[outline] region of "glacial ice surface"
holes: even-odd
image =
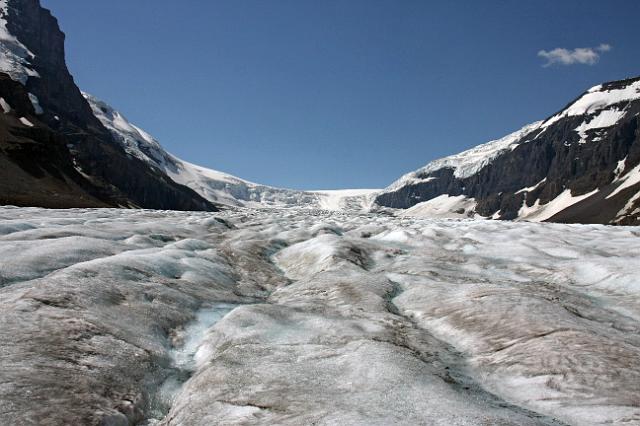
[[[4,207],[0,209],[0,424],[93,424],[230,425],[234,424],[457,425],[640,425],[640,228],[489,221],[431,219],[305,210],[235,209],[214,213],[125,210],[52,210]]]

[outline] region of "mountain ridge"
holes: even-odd
[[[193,164],[168,153],[154,137],[131,122],[121,113],[105,102],[83,91],[83,95],[89,103],[95,115],[121,145],[126,152],[162,172],[176,182],[191,188],[207,200],[223,205],[242,207],[276,207],[280,208],[295,207],[334,210],[346,209],[358,211],[368,210],[368,196],[380,190],[324,190],[308,191],[274,187],[248,181],[230,174]]]
[[[153,136],[130,122],[114,108],[77,88],[65,62],[64,36],[54,16],[36,0],[0,0],[0,69],[24,87],[2,93],[3,120],[10,133],[25,135],[31,132],[55,135],[50,137],[58,141],[56,151],[49,151],[54,165],[47,178],[52,186],[42,193],[58,193],[68,190],[73,195],[55,206],[74,207],[93,203],[106,206],[185,210],[216,210],[219,206],[295,208],[385,212],[403,215],[433,215],[439,217],[478,217],[496,219],[624,224],[639,224],[640,217],[640,76],[593,86],[556,113],[504,137],[431,162],[416,171],[406,174],[383,190],[300,191],[253,183],[235,176],[186,162],[167,152]],[[24,188],[23,193],[2,197],[2,203],[51,205],[40,197],[29,200],[29,189],[38,186],[42,177],[33,170],[46,168],[15,159],[40,142],[22,137],[0,151],[3,163],[12,164],[2,172],[6,187]],[[11,105],[25,100],[31,104],[25,117],[15,117]]]
[[[462,210],[453,203],[452,217],[479,216],[497,219],[601,223],[637,224],[640,211],[640,188],[637,167],[640,162],[640,135],[639,131],[640,97],[640,77],[604,83],[593,87],[555,114],[542,121],[528,126],[502,139],[432,162],[421,168],[405,175],[381,192],[376,199],[377,205],[405,210],[409,209],[420,210],[417,205],[422,203],[426,212],[437,206],[436,198],[460,197],[465,206]],[[491,155],[478,159],[473,157],[474,152],[488,146]]]

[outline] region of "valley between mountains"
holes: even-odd
[[[186,162],[167,152],[155,138],[131,122],[115,108],[78,88],[65,63],[64,35],[54,17],[35,0],[1,0],[0,8],[0,150],[0,203],[7,205],[65,208],[74,207],[116,207],[203,211],[213,211],[229,206],[324,209],[415,216],[633,225],[640,225],[640,77],[599,84],[589,89],[556,113],[504,137],[429,163],[420,169],[403,176],[386,188],[331,191],[303,191],[271,187]]]
[[[164,150],[160,142],[109,104],[78,88],[65,62],[65,37],[55,17],[36,0],[0,0],[0,426],[14,426],[407,425],[473,426],[478,425],[640,425],[640,87],[640,76],[595,85],[552,115],[503,137],[429,163],[383,188],[303,191],[269,186],[189,163]]]

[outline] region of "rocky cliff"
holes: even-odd
[[[452,213],[467,216],[477,215],[499,219],[517,219],[560,222],[638,224],[640,216],[640,77],[603,84],[592,88],[562,110],[546,120],[528,126],[502,139],[485,144],[460,154],[434,161],[423,168],[404,176],[380,194],[376,200],[377,205],[401,209],[411,209],[416,212],[431,212],[443,202],[449,203]]]
[[[34,114],[43,125],[56,134],[66,148],[59,152],[93,185],[92,193],[99,197],[102,204],[162,209],[187,210],[215,210],[215,206],[191,189],[176,183],[166,175],[127,153],[94,115],[91,108],[76,85],[65,63],[64,36],[56,20],[49,11],[41,7],[39,0],[3,0],[0,4],[0,27],[3,59],[0,63],[0,69],[24,85],[34,109]],[[35,205],[45,205],[34,198],[31,202]],[[29,200],[29,193],[19,195],[25,200]],[[10,104],[17,100],[5,99]],[[19,167],[28,167],[23,161]],[[3,161],[12,161],[4,156]]]
[[[110,205],[100,200],[100,193],[87,178],[81,175],[75,168],[66,145],[66,138],[52,130],[37,117],[33,106],[23,85],[13,80],[6,74],[0,72],[0,102],[2,109],[0,113],[0,204],[9,204],[21,206],[39,206],[56,208],[63,207],[102,207]]]

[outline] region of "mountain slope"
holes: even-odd
[[[132,124],[107,104],[80,92],[66,66],[64,55],[64,37],[54,17],[35,0],[0,0],[0,69],[22,88],[5,86],[0,147],[3,183],[0,202],[27,205],[71,207],[101,205],[183,210],[216,210],[215,204],[256,207],[300,207],[318,209],[362,211],[388,207],[405,210],[401,214],[446,217],[483,217],[540,221],[635,224],[640,222],[640,78],[612,82],[594,87],[549,119],[532,124],[504,138],[434,162],[405,176],[384,190],[304,191],[276,188],[247,181],[228,174],[194,165],[167,153],[152,136]],[[28,106],[11,111],[12,106],[24,104]]]
[[[8,204],[20,206],[69,207],[107,207],[108,205],[98,199],[98,195],[89,180],[78,172],[70,158],[65,139],[40,121],[25,89],[21,83],[13,80],[8,74],[0,73],[0,102],[1,106],[0,117],[0,204]]]
[[[42,206],[77,207],[87,205],[85,199],[92,197],[97,205],[183,210],[216,210],[214,203],[236,206],[327,208],[334,209],[365,209],[371,202],[371,191],[347,192],[324,191],[318,192],[283,189],[257,184],[220,172],[200,167],[181,160],[166,152],[154,138],[129,122],[119,113],[104,103],[81,92],[74,82],[65,63],[64,36],[51,12],[41,7],[38,0],[0,0],[0,70],[22,85],[31,105],[31,115],[36,127],[46,129],[59,141],[56,152],[50,154],[52,160],[73,165],[74,171],[58,176],[51,175],[47,184],[56,187],[44,193],[56,193],[57,200],[53,204],[42,196],[34,196],[38,188],[46,186],[39,176],[29,175],[28,170],[39,168],[34,156],[24,155],[18,165],[4,150],[0,150],[0,161],[5,164],[2,203]],[[81,182],[82,198],[67,185],[70,175],[75,176],[70,181]],[[33,146],[34,141],[23,136],[20,141],[12,140],[13,154],[19,142]],[[12,104],[21,102],[7,94],[5,102]]]
[[[160,209],[191,210],[216,210],[215,206],[192,190],[176,183],[163,173],[149,167],[138,159],[129,155],[113,139],[112,135],[93,114],[92,110],[75,84],[65,64],[64,35],[60,30],[56,20],[49,11],[41,7],[39,0],[0,0],[0,70],[24,86],[39,122],[63,142],[57,154],[66,158],[84,176],[91,193],[104,205],[141,207]],[[2,161],[22,169],[36,166],[24,161],[18,166],[2,151]],[[8,174],[6,185],[11,186],[16,173]],[[38,199],[32,198],[34,205],[47,205]],[[29,200],[29,191],[17,195]],[[19,99],[5,99],[9,104],[16,103]],[[69,198],[73,198],[73,193],[68,193]],[[76,206],[75,202],[66,207]]]
[[[267,207],[299,207],[329,210],[367,210],[377,190],[303,191],[272,187],[251,182],[226,173],[201,167],[182,160],[165,151],[158,141],[145,131],[131,123],[125,116],[103,101],[87,93],[83,93],[94,114],[111,133],[113,137],[129,155],[142,161],[165,174],[176,182],[191,188],[206,199],[216,203],[234,206]]]
[[[376,203],[380,206],[410,210],[404,213],[428,215],[439,209],[452,216],[480,216],[501,219],[566,222],[638,224],[640,216],[640,77],[598,85],[592,88],[562,110],[545,121],[534,123],[502,139],[488,143],[456,155],[437,160],[416,171],[403,176],[376,197]]]

